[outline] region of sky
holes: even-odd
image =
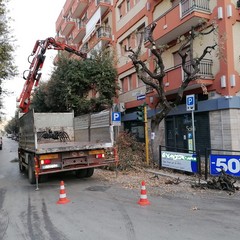
[[[12,30],[11,36],[12,34],[15,40],[13,44],[15,46],[14,57],[15,64],[18,69],[19,75],[12,79],[8,80],[3,83],[3,88],[12,93],[11,96],[4,96],[4,109],[3,110],[6,114],[6,119],[9,120],[15,115],[16,107],[16,100],[20,95],[24,85],[23,72],[29,68],[28,57],[30,55],[37,40],[43,40],[49,37],[56,37],[55,24],[60,13],[64,5],[66,0],[9,0],[8,7],[9,12],[8,16],[13,19],[9,25]],[[51,72],[53,67],[52,62],[56,54],[56,50],[50,50],[46,52],[46,57],[42,71],[42,76],[40,81],[46,81],[51,74]]]

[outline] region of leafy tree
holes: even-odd
[[[9,120],[6,126],[5,125],[4,129],[6,133],[14,134],[18,134],[19,132],[19,123],[18,114],[18,110],[17,112],[16,110],[15,115],[10,121]]]
[[[7,17],[7,10],[6,6],[8,2],[8,0],[0,0],[0,109],[2,109],[2,96],[3,94],[7,94],[6,90],[2,90],[2,82],[16,75],[16,68],[14,65],[13,55],[12,54],[14,50],[12,43],[13,41],[12,37],[9,36],[10,32],[9,28],[8,23],[11,19]]]
[[[35,109],[35,111],[41,111],[53,112],[74,110],[76,115],[84,113],[100,111],[111,106],[113,99],[116,95],[117,83],[116,85],[117,72],[113,64],[113,57],[107,52],[103,51],[93,53],[93,58],[84,60],[69,59],[61,56],[56,64],[56,65],[50,80],[46,83],[40,85],[36,90],[33,96],[31,107]],[[90,98],[89,93],[94,92],[95,96]]]
[[[144,33],[142,31],[140,41],[137,50],[129,49],[125,49],[130,52],[129,58],[131,59],[134,66],[139,79],[141,79],[145,84],[149,86],[155,90],[158,96],[158,106],[160,110],[158,113],[151,118],[151,131],[157,133],[159,126],[160,122],[166,117],[173,108],[180,104],[183,98],[185,90],[189,84],[191,82],[199,78],[200,66],[201,61],[207,54],[211,54],[212,51],[216,48],[217,44],[210,45],[205,47],[202,52],[199,56],[194,56],[194,47],[193,43],[196,38],[205,36],[210,34],[216,30],[215,25],[206,26],[205,24],[199,24],[198,26],[192,27],[188,34],[182,36],[177,40],[180,45],[178,52],[181,59],[181,63],[183,71],[184,71],[185,77],[178,89],[177,93],[174,99],[170,99],[166,96],[167,91],[164,87],[164,83],[163,82],[165,74],[165,70],[164,61],[162,57],[163,52],[169,47],[167,46],[158,46],[153,38],[153,32],[158,24],[154,22],[148,30],[148,39],[151,44],[150,50],[153,56],[156,63],[156,69],[153,71],[150,70],[144,61],[141,60],[141,48],[143,44]],[[206,87],[202,85],[203,91],[206,91]],[[157,153],[153,155],[157,157]]]

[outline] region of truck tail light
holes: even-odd
[[[41,165],[44,165],[51,164],[51,160],[49,159],[43,159],[45,160],[41,160]]]
[[[96,158],[98,159],[106,157],[105,156],[105,154],[103,153],[99,153],[101,154],[96,154]]]

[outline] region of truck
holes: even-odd
[[[116,164],[116,150],[113,146],[113,131],[111,131],[110,110],[106,110],[98,113],[90,114],[86,114],[81,116],[75,117],[73,112],[55,113],[36,113],[32,110],[19,117],[19,145],[18,149],[19,165],[20,172],[27,170],[29,182],[38,186],[39,179],[41,181],[41,176],[56,173],[70,171],[75,172],[76,176],[80,178],[93,176],[94,168]]]
[[[70,171],[74,171],[77,177],[92,177],[95,167],[101,167],[118,163],[117,149],[113,146],[113,128],[111,122],[111,109],[106,110],[95,114],[87,114],[75,117],[73,112],[64,112],[38,113],[30,108],[31,93],[34,86],[37,86],[41,76],[41,71],[45,58],[45,53],[47,49],[64,50],[74,54],[84,59],[87,58],[85,54],[64,43],[58,42],[53,38],[46,38],[48,39],[36,41],[32,52],[29,58],[31,57],[30,65],[27,76],[24,75],[25,83],[21,94],[18,100],[19,106],[19,144],[18,148],[19,168],[20,172],[27,171],[29,182],[36,185],[38,190],[38,185],[43,176],[47,176],[50,174]]]

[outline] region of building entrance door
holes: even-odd
[[[165,121],[166,125],[165,124],[166,130],[166,146],[170,146],[172,150],[174,149],[180,151],[180,149],[187,151],[189,150],[193,150],[193,141],[192,126],[192,122],[191,113],[187,114],[172,116],[167,117]],[[201,155],[204,155],[205,151],[205,148],[210,147],[210,142],[209,115],[207,111],[202,113],[195,113],[194,117],[195,123],[194,121],[195,129],[195,135],[196,151],[200,150]]]

